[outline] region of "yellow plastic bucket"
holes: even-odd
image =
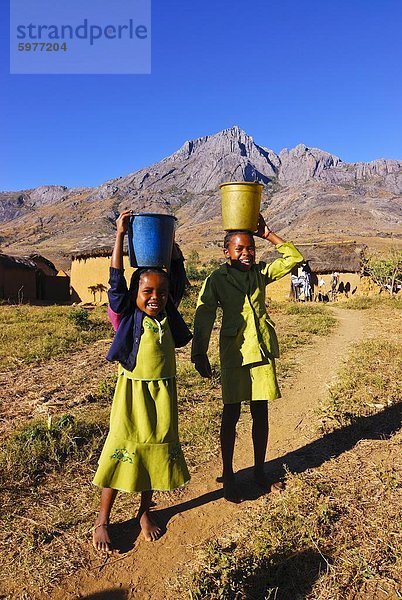
[[[245,230],[253,232],[257,229],[261,203],[261,197],[263,185],[257,182],[225,182],[220,185],[223,230]]]

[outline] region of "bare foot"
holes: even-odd
[[[285,488],[285,484],[281,481],[273,481],[273,477],[267,476],[264,472],[259,470],[254,470],[254,480],[257,485],[264,490],[268,492],[278,493],[283,492]]]
[[[230,502],[237,503],[241,502],[235,482],[235,478],[233,477],[223,479],[223,495],[226,500]]]
[[[99,552],[112,553],[112,546],[110,537],[108,531],[108,524],[100,522],[97,520],[93,529],[93,534],[92,539],[93,547]]]
[[[277,482],[272,483],[270,487],[270,491],[273,493],[281,493],[285,491],[285,483],[281,481],[277,481]]]
[[[155,541],[161,537],[162,533],[161,529],[153,519],[152,519],[148,510],[145,510],[142,514],[140,518],[140,524],[143,535],[146,541]]]

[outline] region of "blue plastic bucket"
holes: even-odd
[[[174,234],[176,217],[166,214],[150,213],[134,214],[130,219],[128,230],[128,244],[130,263],[132,267],[162,267],[169,268],[170,266],[174,238]]]

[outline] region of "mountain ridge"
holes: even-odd
[[[221,234],[219,184],[231,180],[260,181],[264,186],[262,208],[271,225],[285,236],[297,231],[296,239],[303,241],[313,238],[362,236],[369,238],[402,234],[401,225],[402,161],[391,159],[378,159],[369,162],[347,163],[335,155],[320,149],[300,144],[290,149],[284,148],[279,153],[255,143],[254,139],[237,125],[217,133],[186,141],[178,150],[158,162],[123,176],[111,179],[96,187],[40,186],[34,189],[0,193],[0,237],[1,251],[7,253],[22,253],[31,249],[58,255],[111,243],[114,233],[114,221],[120,210],[128,205],[137,211],[166,212],[175,214],[179,221],[178,237],[184,245],[192,246],[186,230],[191,229],[194,235],[203,235],[203,245],[216,245]]]

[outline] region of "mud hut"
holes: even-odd
[[[341,290],[349,290],[351,294],[359,293],[361,286],[361,279],[363,263],[363,257],[366,245],[359,245],[354,241],[344,241],[342,242],[296,243],[297,247],[303,255],[311,274],[311,280],[313,288],[313,299],[317,294],[319,281],[325,283],[319,287],[326,293],[331,289],[331,277],[334,272],[339,273],[339,284]],[[267,289],[268,297],[277,300],[283,300],[291,297],[291,274],[270,285]],[[275,251],[263,253],[260,259],[269,262],[275,259],[279,254]],[[293,275],[300,274],[300,269],[295,268]]]
[[[112,254],[112,247],[102,247],[91,250],[86,250],[78,251],[71,255],[71,284],[72,300],[76,302],[93,303],[102,303],[107,301],[107,292],[109,276],[110,259]],[[134,270],[130,265],[127,253],[125,252],[123,260],[126,277],[129,281]]]
[[[51,303],[62,303],[70,301],[70,280],[68,276],[60,277],[56,276],[58,272],[53,263],[44,257],[38,254],[33,254],[29,256],[13,256],[0,254],[0,298],[10,302]]]

